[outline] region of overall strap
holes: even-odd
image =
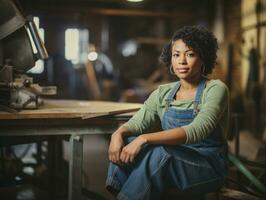
[[[196,97],[195,95],[193,110],[193,114],[195,115],[197,114],[199,110],[198,111],[198,106],[201,102],[201,97],[202,99],[203,92],[205,88],[207,79],[206,78],[202,78],[197,88]]]
[[[170,92],[168,96],[165,101],[166,101],[166,109],[167,111],[169,107],[171,102],[174,100],[174,97],[176,93],[179,89],[181,85],[179,80],[178,82],[177,80],[177,82]]]

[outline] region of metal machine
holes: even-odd
[[[18,3],[13,0],[0,0],[0,78],[0,110],[3,110],[11,112],[15,112],[22,109],[36,109],[40,103],[39,95],[52,95],[56,94],[56,87],[41,87],[37,84],[33,84],[32,78],[26,75],[26,72],[33,67],[38,59],[44,59],[48,58],[47,52],[41,40],[36,27],[33,21],[32,17],[24,17]],[[33,45],[37,48],[37,53],[33,53]],[[30,36],[32,39],[33,43],[31,43]]]

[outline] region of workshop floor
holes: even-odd
[[[84,137],[84,147],[83,170],[83,188],[93,192],[97,195],[101,196],[108,200],[114,199],[105,189],[105,179],[107,171],[108,165],[107,153],[108,149],[108,136],[89,135]],[[9,187],[0,187],[0,199],[7,200],[45,200],[49,199],[47,191],[47,167],[45,163],[36,167],[30,167],[28,166],[23,168],[23,173],[27,173],[26,180],[26,184]],[[58,180],[57,184],[57,200],[67,200],[67,185],[68,169],[67,163],[69,154],[68,153],[68,142],[63,141],[63,148],[64,150],[63,157],[65,161],[61,167],[56,175]],[[36,153],[36,144],[31,144],[29,145],[16,145],[13,149],[16,155],[20,156],[25,153],[25,150],[28,149],[27,154],[23,157],[22,162],[27,163],[35,164],[36,160],[34,156]],[[85,197],[84,199],[93,199]],[[33,184],[29,184],[30,181]],[[15,178],[19,178],[19,176]]]
[[[0,188],[1,199],[6,200],[47,200],[48,198],[47,192],[43,191],[31,184],[29,185],[25,185],[13,187],[8,187]]]
[[[83,184],[85,188],[98,194],[108,200],[114,200],[114,198],[106,191],[104,187],[105,179],[106,174],[108,165],[107,155],[108,145],[108,137],[104,136],[91,135],[84,138],[84,154],[83,177]],[[4,187],[0,188],[0,199],[7,200],[45,200],[49,199],[45,187],[38,187],[43,184],[48,184],[44,181],[39,182],[33,181],[37,184],[27,184],[19,186],[13,187]],[[252,160],[259,156],[260,160],[266,161],[266,154],[260,151],[265,150],[265,145],[254,138],[249,134],[244,132],[240,134],[240,155],[241,155]],[[57,176],[62,177],[57,184],[58,185],[57,200],[67,200],[67,162],[66,163],[65,170],[63,170],[62,174]],[[36,153],[36,149],[35,145],[31,145],[31,147],[28,153],[24,158],[24,161],[31,162],[35,163],[32,154]],[[64,159],[67,161],[68,159],[68,143],[63,141],[64,155]],[[40,167],[36,170],[38,170],[39,178],[41,179],[46,177],[45,168]],[[25,149],[25,146],[18,145],[15,152],[19,155],[21,155]],[[231,151],[234,152],[234,141],[230,141],[229,144]],[[35,173],[28,168],[26,173]],[[208,198],[208,200],[214,200],[217,198]],[[85,198],[83,199],[93,199],[91,198]],[[223,198],[224,200],[227,198]]]

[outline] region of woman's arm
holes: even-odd
[[[142,137],[146,144],[153,144],[172,145],[181,144],[185,143],[187,138],[185,130],[182,128],[173,128],[175,129],[171,129],[153,133],[143,134],[138,137]]]
[[[132,134],[137,135],[148,132],[151,132],[151,130],[156,124],[160,124],[160,120],[157,112],[157,108],[159,96],[159,89],[158,89],[151,93],[151,94],[147,100],[145,101],[143,105],[137,113],[126,123],[123,126],[127,128]]]
[[[187,138],[186,135],[185,130],[182,128],[176,128],[172,129],[166,130],[163,131],[145,134],[140,135],[130,143],[124,147],[123,148],[120,155],[120,160],[121,162],[126,164],[133,161],[137,155],[140,151],[144,144],[157,144],[172,145],[181,144],[185,143]]]
[[[218,80],[213,80],[215,81],[209,82],[204,92],[204,97],[202,100],[202,104],[199,112],[191,123],[182,127],[185,131],[187,135],[187,144],[198,143],[204,139],[218,127],[222,129],[222,132],[226,132],[228,119],[229,110],[229,92],[227,86],[222,82]]]
[[[120,154],[124,145],[123,137],[128,134],[130,134],[130,130],[129,132],[128,128],[122,126],[116,130],[112,135],[111,137],[111,141],[109,146],[108,153],[109,160],[115,163],[120,164],[121,164],[120,158]]]
[[[115,163],[120,164],[121,164],[121,160],[120,157],[123,146],[124,148],[124,143],[123,138],[127,136],[134,135],[138,135],[141,133],[146,132],[153,126],[157,123],[159,122],[159,118],[157,114],[157,108],[158,90],[155,90],[149,97],[139,111],[125,124],[116,130],[112,135],[108,153],[109,155],[109,160],[110,160]]]
[[[199,142],[208,136],[215,128],[221,119],[224,114],[225,110],[228,110],[228,90],[226,86],[222,83],[218,83],[216,82],[208,88],[206,96],[205,101],[200,111],[193,121],[193,122],[183,127],[157,132],[139,135],[136,139],[129,144],[125,146],[122,150],[120,157],[121,161],[126,163],[134,160],[135,156],[137,155],[144,144],[153,144],[172,145],[188,143],[195,143]]]

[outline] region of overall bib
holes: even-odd
[[[227,167],[225,151],[225,142],[219,128],[216,128],[209,136],[199,143],[195,144],[169,145],[146,145],[135,159],[134,163],[125,166],[121,166],[111,163],[109,166],[106,184],[107,189],[119,191],[117,199],[130,200],[153,200],[160,199],[160,194],[167,188],[176,188],[185,193],[193,195],[200,195],[217,190],[221,187],[227,173]],[[163,130],[171,129],[183,126],[191,123],[198,113],[202,95],[205,87],[206,79],[202,79],[198,86],[194,101],[194,105],[193,109],[183,110],[179,110],[171,107],[171,103],[174,99],[176,93],[180,87],[180,82],[177,83],[170,93],[166,101],[165,111],[161,123]],[[134,137],[130,137],[127,142],[133,141]]]

